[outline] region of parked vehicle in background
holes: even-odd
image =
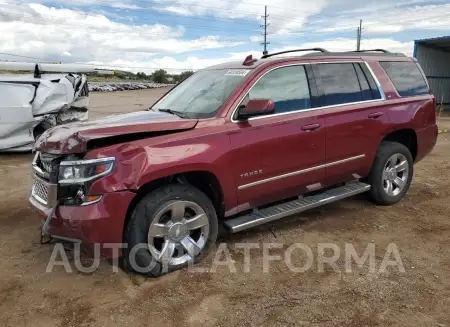
[[[149,89],[165,87],[172,85],[170,84],[149,83],[135,82],[90,82],[89,85],[89,92],[110,92],[119,91],[132,90]]]
[[[169,271],[185,267],[189,262],[200,260],[216,241],[219,224],[224,224],[231,233],[237,232],[367,191],[376,204],[393,205],[404,197],[412,181],[414,164],[424,158],[434,147],[437,137],[435,101],[415,59],[381,50],[335,53],[318,48],[296,50],[291,52],[314,51],[303,56],[280,57],[283,53],[267,55],[258,60],[249,56],[244,61],[218,65],[199,71],[172,89],[147,111],[111,117],[99,121],[54,128],[44,133],[36,144],[36,156],[33,163],[34,182],[30,202],[46,220],[42,232],[62,241],[81,242],[89,249],[94,243],[126,243],[129,247],[118,253],[102,247],[102,255],[109,257],[123,255],[126,261],[138,264],[129,268],[151,276],[161,276],[165,264]]]

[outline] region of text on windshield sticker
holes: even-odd
[[[225,76],[245,76],[251,71],[249,70],[241,69],[238,69],[234,70],[228,70],[225,74]]]

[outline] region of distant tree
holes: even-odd
[[[189,77],[193,74],[195,73],[192,71],[185,71],[183,72],[179,75],[178,76],[177,81],[179,82],[183,81]]]
[[[151,76],[152,80],[156,83],[167,83],[167,81],[168,75],[166,70],[160,69],[161,70],[156,70]]]
[[[138,72],[136,75],[137,79],[146,79],[149,77],[143,72]]]

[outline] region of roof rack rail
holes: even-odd
[[[268,58],[273,56],[282,54],[295,52],[310,51],[317,51],[322,53],[326,53],[330,52],[322,48],[308,48],[306,49],[299,49],[284,51],[270,54],[264,55],[260,58],[263,59]]]
[[[355,52],[381,52],[389,54],[391,53],[390,51],[383,49],[369,49],[365,50],[358,50]]]

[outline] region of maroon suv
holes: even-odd
[[[95,121],[56,127],[46,132],[36,143],[36,154],[33,164],[34,181],[30,202],[46,220],[42,231],[57,240],[83,243],[88,250],[95,243],[103,244],[101,254],[108,257],[122,256],[142,268],[134,270],[153,276],[186,266],[190,262],[199,260],[216,241],[219,224],[223,224],[233,233],[367,191],[376,203],[386,205],[397,203],[407,192],[413,176],[413,164],[425,157],[434,147],[437,137],[435,102],[422,71],[415,59],[381,50],[335,53],[320,49],[300,49],[312,52],[302,56],[282,57],[272,54],[257,60],[249,56],[242,62],[230,62],[199,71],[171,90],[146,111],[109,117]],[[108,243],[123,243],[127,246],[121,251],[113,251]]]

